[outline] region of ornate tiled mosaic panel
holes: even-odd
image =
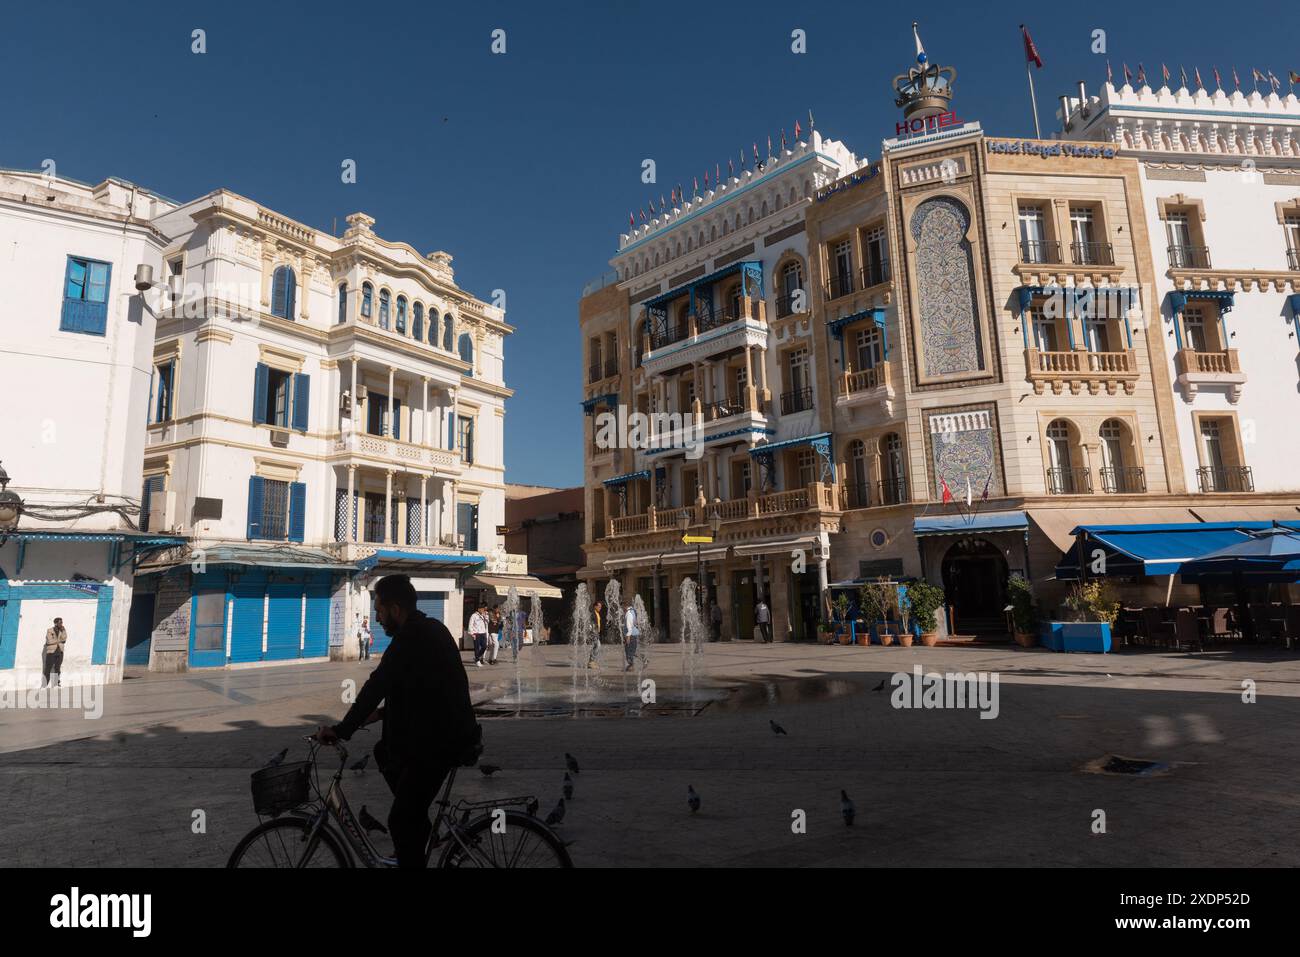
[[[987,485],[990,496],[999,494],[1001,483],[996,472],[996,432],[990,411],[976,411],[930,416],[929,425],[933,472],[934,496],[942,497],[941,477],[945,480],[954,497],[964,501],[969,483],[973,499],[978,500]]]
[[[920,336],[923,345],[925,375],[933,376],[980,371],[983,366],[975,299],[971,249],[965,236],[970,220],[966,207],[951,198],[941,197],[925,201],[914,212],[911,221],[912,236],[916,244],[916,254]]]

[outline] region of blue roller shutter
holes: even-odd
[[[267,397],[269,382],[269,367],[262,363],[258,363],[255,368],[255,376],[253,410],[253,422],[259,424],[268,422],[267,407]]]
[[[385,651],[391,642],[391,636],[385,631],[380,623],[376,610],[375,600],[373,596],[370,611],[370,623],[372,634],[372,653],[376,654]]]
[[[309,418],[310,378],[309,374],[299,373],[294,373],[292,413],[292,428],[303,432],[307,431]]]
[[[289,492],[288,541],[300,543],[304,541],[305,515],[305,483],[294,482],[290,483]]]
[[[262,660],[262,643],[264,612],[264,585],[260,583],[238,583],[232,586],[233,605],[230,662],[249,662]]]
[[[302,609],[304,585],[295,583],[277,583],[268,585],[267,643],[265,660],[288,660],[300,657],[300,643],[302,628]]]
[[[417,609],[433,620],[443,621],[447,592],[417,592]]]
[[[303,653],[303,657],[327,657],[329,653],[330,607],[330,588],[327,584],[308,585],[307,594],[306,620]]]

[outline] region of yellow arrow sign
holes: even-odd
[[[684,535],[681,542],[688,544],[709,544],[713,543],[713,536],[693,535]]]

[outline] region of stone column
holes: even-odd
[[[397,540],[394,544],[400,546],[407,544],[408,537],[407,528],[407,492],[406,483],[407,477],[405,473],[396,494],[397,516],[398,520],[397,535]]]
[[[386,491],[384,516],[383,539],[383,544],[392,544],[391,537],[391,518],[393,483],[394,470],[386,470]]]
[[[428,519],[429,511],[428,507],[427,490],[428,477],[421,475],[420,480],[420,523],[418,539],[418,544],[423,546],[428,544]]]
[[[351,360],[351,417],[350,421],[351,431],[354,435],[358,430],[358,423],[361,413],[361,406],[358,394],[358,369],[359,359],[354,355]]]
[[[388,406],[384,433],[385,437],[392,438],[394,434],[395,416],[394,379],[395,370],[393,366],[388,366],[388,387],[387,404]]]
[[[430,418],[429,417],[429,378],[426,376],[421,379],[422,385],[422,405],[421,428],[420,444],[426,447],[430,447],[429,435],[428,437]],[[423,493],[420,500],[423,502]]]

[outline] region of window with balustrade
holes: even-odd
[[[798,260],[789,260],[781,267],[779,275],[779,293],[777,303],[777,314],[779,318],[806,311],[807,306],[800,294],[803,289],[803,266]]]
[[[1157,200],[1157,207],[1164,224],[1167,243],[1167,256],[1171,269],[1207,269],[1212,267],[1209,252],[1205,242],[1203,227],[1203,206],[1199,200],[1191,200],[1181,195]]]
[[[1019,260],[1027,264],[1055,263],[1060,261],[1056,243],[1051,240],[1049,224],[1044,205],[1038,202],[1025,202],[1018,205],[1017,216],[1019,235]]]
[[[1236,415],[1192,413],[1198,439],[1197,448],[1199,463],[1197,470],[1197,484],[1199,492],[1254,492],[1252,469],[1245,463],[1244,449]]]
[[[1071,237],[1071,262],[1077,265],[1096,266],[1108,266],[1114,264],[1113,247],[1106,239],[1103,210],[1099,204],[1071,203],[1069,209]]]
[[[883,223],[867,227],[862,233],[863,274],[862,285],[864,289],[887,282],[889,278],[888,253],[886,238],[886,229]]]
[[[337,291],[337,324],[344,324],[347,319],[347,304],[348,284],[344,282],[339,284]]]
[[[1289,213],[1284,216],[1283,223],[1288,262],[1288,269],[1292,271],[1300,271],[1300,213]]]
[[[1100,475],[1103,492],[1114,494],[1133,494],[1145,492],[1146,488],[1143,468],[1137,463],[1137,449],[1130,426],[1123,420],[1116,418],[1104,420],[1099,429],[1099,449],[1101,457]]]
[[[1090,472],[1082,464],[1082,457],[1074,451],[1080,446],[1078,429],[1066,419],[1057,419],[1048,424],[1045,435],[1048,465],[1046,471],[1046,481],[1048,494],[1086,494],[1092,491]]]
[[[865,442],[857,438],[849,443],[846,458],[847,462],[845,493],[847,508],[864,508],[869,506],[871,501],[870,486],[871,481],[870,466]]]
[[[368,281],[362,285],[361,313],[362,317],[368,319],[372,317],[373,305],[373,287]]]
[[[883,340],[880,328],[872,321],[855,332],[854,371],[861,371],[874,368],[884,361],[883,348]]]
[[[896,433],[890,432],[880,438],[878,445],[880,459],[879,503],[886,505],[898,504],[908,500],[907,477],[902,438]]]
[[[817,454],[812,448],[799,448],[795,454],[795,473],[797,481],[796,487],[805,487],[817,480],[818,476],[817,461]]]
[[[781,398],[781,414],[792,414],[811,409],[813,404],[813,395],[808,347],[800,347],[786,352],[784,359],[784,373],[787,387]]]
[[[390,329],[390,306],[391,298],[388,290],[381,290],[379,300],[379,309],[378,324],[381,329]]]
[[[1065,337],[1059,334],[1061,320],[1057,318],[1049,318],[1041,301],[1030,306],[1031,335],[1030,339],[1032,347],[1041,352],[1056,352],[1061,350],[1061,344]]]
[[[852,253],[852,243],[847,237],[828,243],[828,284],[825,298],[832,300],[854,292]]]
[[[396,302],[396,317],[395,330],[397,333],[405,335],[407,330],[407,316],[408,302],[405,296],[398,295]]]

